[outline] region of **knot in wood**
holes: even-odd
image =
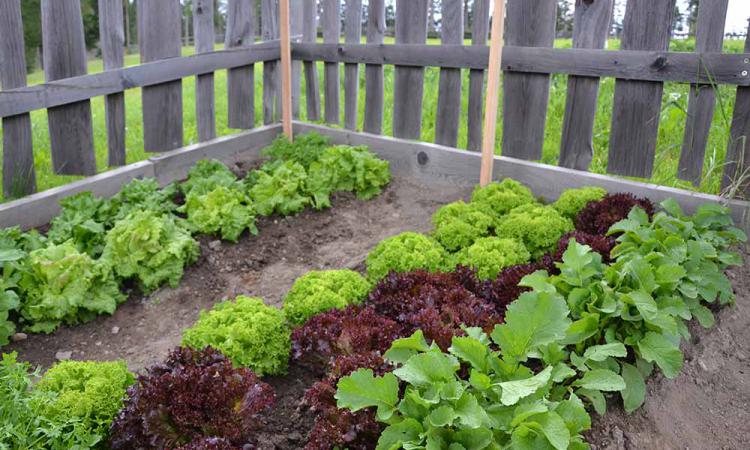
[[[652,64],[652,68],[653,68],[657,70],[663,70],[667,65],[668,60],[666,56],[664,55],[659,55],[654,61]]]

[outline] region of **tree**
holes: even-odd
[[[686,19],[690,36],[695,36],[697,22],[698,10],[698,0],[688,0],[688,3],[686,11]]]
[[[574,15],[571,4],[568,0],[558,0],[556,28],[558,37],[568,38],[572,36],[574,21]]]

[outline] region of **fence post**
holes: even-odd
[[[493,175],[498,108],[498,99],[501,69],[501,64],[504,39],[505,9],[505,0],[495,0],[494,5],[490,54],[488,64],[487,105],[487,110],[484,121],[484,127],[480,173],[480,184],[483,188],[491,182]]]
[[[461,70],[453,68],[443,68],[440,72],[437,112],[435,131],[435,143],[452,147],[457,147],[459,124],[461,112]],[[463,45],[464,35],[464,14],[462,1],[442,1],[442,43],[449,45]]]
[[[394,74],[393,136],[401,138],[412,139],[420,139],[422,122],[422,109],[424,85],[424,68],[417,67],[395,66]],[[396,44],[425,44],[427,35],[427,26],[428,4],[427,0],[396,0]]]
[[[142,106],[144,149],[148,152],[164,152],[183,146],[183,114],[182,79],[153,86],[147,86],[142,89]],[[140,0],[137,2],[139,41],[142,63],[181,56],[181,8],[179,0]]]
[[[273,123],[278,119],[280,112],[279,80],[278,61],[268,61],[263,63],[263,117],[264,124],[269,124]],[[278,0],[261,0],[261,29],[262,39],[266,41],[278,39],[279,35],[278,22]]]
[[[292,37],[296,37],[292,42],[300,42],[299,38],[303,33],[303,23],[304,16],[303,11],[304,7],[303,3],[307,0],[290,0],[290,32]],[[302,63],[297,60],[292,60],[292,115],[295,120],[300,118],[301,81]]]
[[[484,71],[479,69],[471,69],[469,75],[469,95],[467,117],[467,149],[474,151],[480,151],[482,144],[482,127],[484,95]],[[474,0],[473,10],[472,39],[472,45],[479,46],[486,46],[487,42],[489,27],[489,10],[490,0]]]
[[[289,0],[280,0],[280,56],[281,78],[281,106],[282,124],[284,133],[289,140],[293,140],[292,119],[291,53],[290,32],[290,16],[289,12],[290,8]]]
[[[686,125],[678,171],[678,178],[692,182],[695,186],[699,186],[701,181],[704,158],[715,107],[715,85],[691,85]],[[701,0],[698,5],[697,29],[696,34],[696,52],[721,52],[723,47],[724,32],[728,7],[728,0]]]
[[[196,85],[195,102],[198,133],[198,140],[202,142],[216,138],[216,120],[214,85],[214,73],[196,74]],[[194,37],[196,54],[212,52],[214,48],[215,37],[214,24],[214,0],[193,0]]]
[[[325,90],[325,122],[332,124],[339,124],[340,120],[340,98],[339,94],[340,88],[340,81],[339,64],[334,62],[324,62],[324,68]],[[340,39],[341,20],[340,15],[340,0],[322,0],[321,27],[322,27],[324,43],[339,43]]]
[[[306,108],[308,121],[319,121],[321,116],[320,107],[319,79],[316,61],[304,61],[304,67],[306,91]],[[303,42],[316,42],[317,36],[317,0],[305,0],[303,7]]]
[[[725,167],[722,183],[722,193],[731,197],[750,199],[750,142],[747,141],[750,137],[750,87],[740,85],[737,90],[735,106],[727,152]],[[750,27],[749,25],[744,52],[750,54]]]
[[[529,160],[541,159],[544,140],[544,134],[549,95],[550,76],[546,74],[537,74],[514,72],[506,72],[503,80],[504,92],[503,148],[502,155]],[[506,25],[507,29],[505,38],[508,46],[552,47],[554,43],[556,19],[556,2],[548,0],[508,0]]]
[[[30,115],[27,113],[15,116],[2,118],[3,132],[3,193],[6,198],[22,196],[36,192],[36,180]],[[0,2],[0,68],[0,82],[3,90],[25,87],[27,83],[24,38],[20,4],[20,0],[6,0]]]
[[[123,67],[125,41],[123,19],[123,9],[121,0],[99,0],[99,20],[100,44],[105,71]],[[105,96],[108,151],[108,166],[121,166],[126,164],[125,128],[126,124],[125,115],[125,95],[123,91]]]
[[[663,92],[663,82],[637,81],[617,79],[615,87],[607,171],[613,174],[645,178],[650,178],[653,168]],[[621,50],[647,50],[666,51],[669,45],[671,25],[675,6],[675,0],[628,1],[624,20],[621,46]]]
[[[368,133],[378,134],[382,134],[384,101],[384,74],[383,65],[367,64],[365,68],[365,105],[363,130]],[[385,18],[385,5],[384,0],[369,0],[368,7],[367,40],[367,44],[383,44],[386,27]]]
[[[44,68],[46,81],[52,81],[87,74],[87,61],[80,4],[80,0],[42,0],[41,7]],[[93,143],[93,130],[90,100],[78,102],[48,109],[49,135],[53,166],[56,173],[70,175],[92,175],[96,173],[96,162]]]
[[[243,129],[252,129],[255,124],[255,65],[251,64],[246,66],[229,69],[227,73],[228,117],[228,128]],[[229,0],[227,7],[227,18],[225,42],[225,49],[231,49],[250,45],[255,42],[256,32],[256,11],[254,2],[245,0]]]
[[[358,107],[359,85],[359,65],[346,63],[345,66],[345,128],[352,130],[356,130],[358,125]],[[345,25],[345,42],[349,44],[360,44],[362,31],[362,0],[346,0]]]
[[[569,76],[568,81],[568,86],[559,160],[559,166],[580,170],[588,170],[594,152],[593,141],[594,127],[600,82],[599,78],[574,76]],[[601,49],[605,46],[610,27],[614,4],[614,0],[601,0],[594,2],[590,2],[583,0],[576,0],[575,15],[575,21],[573,33],[573,48],[582,48]]]

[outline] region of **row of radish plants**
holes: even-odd
[[[183,333],[183,346],[137,377],[121,362],[102,363],[65,361],[52,367],[34,384],[34,374],[12,354],[4,356],[0,376],[9,388],[0,391],[0,442],[11,448],[67,448],[78,447],[202,449],[250,449],[265,418],[273,414],[274,391],[262,378],[286,373],[290,361],[325,369],[325,376],[308,389],[303,401],[315,418],[306,449],[588,449],[583,435],[591,426],[590,410],[604,415],[608,398],[617,399],[628,413],[643,405],[647,379],[656,369],[669,379],[678,375],[684,361],[679,342],[688,337],[687,322],[694,319],[710,328],[717,308],[734,302],[732,287],[723,270],[743,262],[733,248],[747,239],[721,205],[706,205],[689,217],[673,201],[666,201],[657,208],[647,200],[590,187],[567,191],[555,203],[544,205],[525,186],[508,179],[475,190],[469,203],[459,201],[440,208],[433,216],[434,230],[428,235],[408,232],[383,240],[368,254],[365,275],[346,270],[312,271],[298,279],[285,297],[282,309],[266,306],[260,298],[242,297],[218,304]],[[327,146],[315,135],[294,145],[277,141],[268,170],[296,164],[309,173],[322,156],[336,148],[336,162],[353,170],[361,164],[342,163],[347,148]],[[388,180],[387,167],[357,172],[354,190],[366,197],[374,196]],[[187,198],[180,210],[191,222],[189,206],[193,181],[222,182],[202,163],[182,188]],[[327,206],[327,195],[306,200],[314,206]],[[109,234],[99,259],[108,259]],[[266,171],[248,177],[254,187]],[[277,206],[265,212],[294,213]],[[286,181],[271,192],[285,192]],[[220,232],[215,225],[201,232]],[[205,169],[209,176],[193,176]]]

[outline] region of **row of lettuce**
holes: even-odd
[[[4,422],[0,442],[45,442],[45,448],[98,445],[114,448],[239,449],[253,442],[265,416],[272,414],[273,389],[258,377],[285,374],[290,361],[321,371],[323,377],[306,392],[304,401],[316,419],[306,446],[307,450],[429,448],[482,449],[588,449],[582,434],[591,427],[590,407],[604,415],[607,395],[619,395],[627,412],[637,409],[645,399],[645,380],[656,368],[671,379],[682,369],[681,340],[688,337],[687,321],[694,319],[707,327],[713,324],[713,308],[733,302],[733,292],[723,270],[742,261],[731,248],[747,239],[720,205],[707,205],[688,217],[670,200],[659,211],[647,200],[590,188],[567,191],[552,205],[542,205],[524,185],[507,180],[474,190],[472,201],[446,205],[433,216],[435,228],[431,234],[406,233],[384,240],[368,254],[366,276],[348,270],[310,272],[296,281],[280,309],[264,305],[262,299],[243,297],[216,305],[183,333],[183,346],[135,379],[121,363],[62,362],[50,369],[32,390],[26,367],[6,355],[0,376],[16,380],[22,387],[2,396]],[[22,426],[30,416],[39,421],[31,432]],[[61,411],[56,415],[33,411]]]
[[[121,288],[124,282],[135,282],[145,294],[166,284],[175,287],[182,278],[184,268],[199,258],[200,246],[193,236],[201,234],[217,235],[228,241],[236,241],[245,230],[257,235],[256,217],[274,214],[295,214],[307,207],[329,208],[331,194],[340,191],[354,192],[361,198],[368,199],[378,194],[391,178],[388,163],[377,158],[364,147],[330,146],[326,138],[312,134],[298,138],[293,144],[282,138],[262,152],[270,159],[258,170],[252,170],[242,180],[223,164],[214,160],[200,161],[190,172],[186,182],[160,189],[155,179],[133,180],[111,199],[95,198],[89,191],[63,200],[61,213],[51,223],[46,236],[34,231],[25,234],[17,228],[0,230],[0,264],[3,270],[0,284],[0,346],[5,345],[19,326],[25,331],[50,333],[63,324],[72,325],[88,321],[100,314],[110,314],[127,298]]]

